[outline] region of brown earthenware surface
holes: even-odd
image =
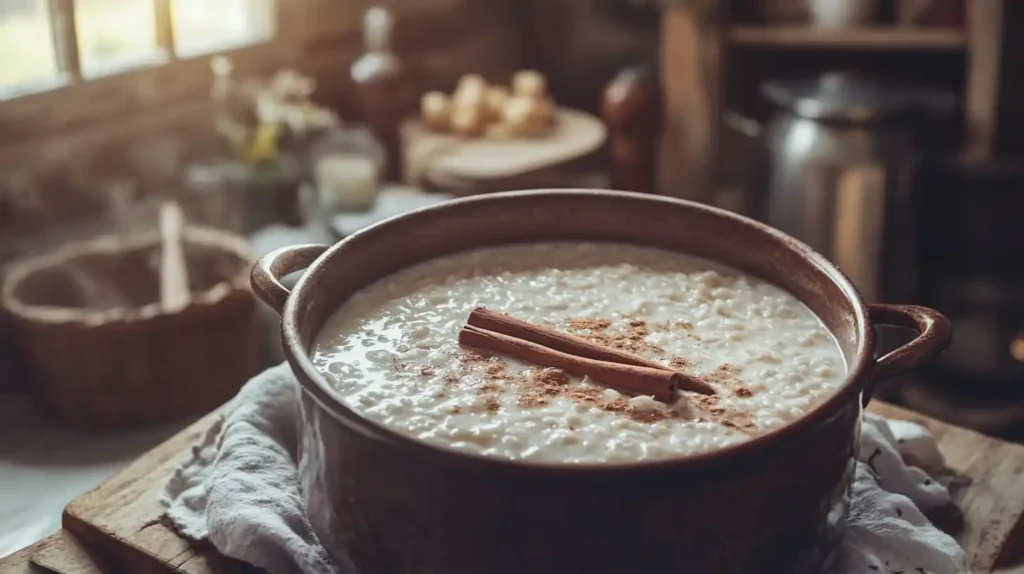
[[[346,550],[364,573],[433,572],[451,574],[523,572],[710,573],[788,572],[818,546],[829,515],[835,518],[852,471],[861,409],[861,393],[872,375],[874,339],[867,310],[851,284],[824,258],[777,231],[719,210],[683,201],[616,192],[560,191],[501,194],[458,201],[391,220],[346,239],[313,264],[283,308],[285,349],[303,387],[301,473],[313,527],[337,558]],[[622,465],[563,465],[519,463],[462,454],[421,443],[369,421],[342,405],[313,367],[307,351],[327,317],[352,294],[376,280],[424,259],[479,246],[555,240],[606,240],[653,246],[685,252],[736,267],[782,286],[804,301],[831,328],[850,366],[849,380],[835,395],[795,423],[737,446],[686,458]],[[889,375],[942,347],[942,317],[921,308],[892,308],[901,321],[936,327],[888,361]],[[252,274],[257,293],[279,309],[285,297],[269,276],[309,263],[323,249],[306,246],[259,264]]]
[[[854,466],[855,431],[860,405],[850,404],[831,419],[786,443],[785,448],[771,449],[727,468],[700,471],[664,469],[650,473],[522,475],[497,467],[489,469],[447,464],[406,453],[353,433],[304,393],[302,397],[302,482],[311,524],[336,558],[347,553],[364,574],[421,573],[453,574],[574,573],[661,574],[700,573],[794,573],[804,554],[820,560],[827,515],[842,503]]]

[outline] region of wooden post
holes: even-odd
[[[74,0],[50,0],[49,9],[54,47],[57,57],[58,69],[65,75],[69,82],[76,83],[82,79],[81,64],[75,17],[75,5]]]
[[[1002,45],[1003,21],[1003,0],[969,0],[967,17],[968,55],[965,96],[966,157],[971,160],[986,160],[992,156],[996,132],[996,120],[999,83],[1000,53]]]
[[[177,52],[175,46],[171,4],[171,0],[155,0],[154,9],[155,18],[153,23],[155,28],[157,45],[164,53],[167,59],[172,60],[177,59]]]
[[[664,115],[659,158],[658,188],[661,194],[707,201],[710,197],[711,168],[716,146],[719,109],[719,61],[720,51],[718,31],[702,25],[691,10],[683,8],[672,8],[663,11],[661,22],[661,76],[664,106]]]

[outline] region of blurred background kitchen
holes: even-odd
[[[870,301],[922,303],[948,314],[956,328],[953,345],[936,366],[882,388],[882,398],[987,433],[1024,441],[1024,81],[1023,3],[995,0],[390,0],[0,0],[0,519],[0,553],[4,555],[55,530],[64,504],[192,419],[225,401],[252,373],[278,360],[275,316],[256,305],[246,285],[252,258],[285,244],[334,241],[385,217],[459,196],[531,187],[606,187],[689,198],[760,218],[811,244],[837,262]]]

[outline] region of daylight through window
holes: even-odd
[[[179,58],[189,58],[268,41],[273,36],[273,0],[0,0],[0,99],[74,82],[159,64]]]

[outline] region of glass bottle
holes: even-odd
[[[640,67],[623,69],[607,86],[603,94],[602,114],[609,131],[608,145],[610,154],[612,183],[617,189],[653,193],[656,183],[657,149],[660,131],[660,123],[662,114],[660,92],[656,80],[647,68]]]
[[[351,65],[350,74],[356,88],[357,100],[363,120],[383,146],[386,153],[386,177],[390,180],[401,180],[403,170],[400,131],[401,120],[416,110],[418,97],[412,75],[392,49],[393,16],[387,9],[377,6],[369,9],[365,15],[363,25],[365,52]]]

